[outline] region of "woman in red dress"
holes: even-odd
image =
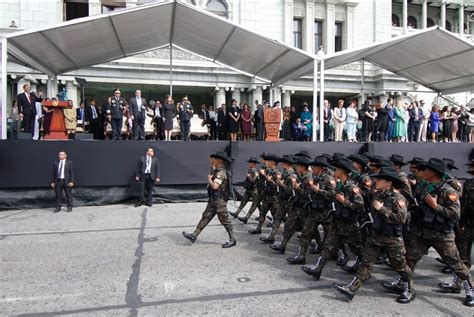
[[[252,129],[252,114],[249,109],[249,105],[245,104],[244,103],[243,110],[241,113],[241,119],[242,117],[241,125],[243,137],[243,140],[248,141],[250,141],[250,136]]]

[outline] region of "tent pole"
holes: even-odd
[[[324,103],[325,95],[324,87],[325,85],[325,80],[324,78],[325,74],[324,63],[325,63],[323,58],[321,58],[320,67],[320,125],[324,117],[321,115]],[[323,126],[320,130],[320,142],[324,142],[324,128]],[[324,53],[321,49],[321,57],[323,57]]]
[[[7,39],[2,37],[1,46],[1,58],[0,81],[0,87],[1,91],[0,96],[0,112],[1,116],[0,129],[0,139],[6,139],[7,137],[7,77],[7,66],[8,58]]]
[[[312,108],[313,114],[312,137],[312,141],[315,142],[317,139],[316,120],[317,122],[317,99],[318,79],[318,75],[317,77],[318,69],[318,60],[315,58],[313,62],[314,66],[313,73],[313,110]],[[323,129],[324,127],[320,125],[320,129]]]
[[[362,59],[361,62],[361,95],[362,103],[364,103],[365,99],[365,59]]]
[[[174,95],[173,94],[173,46],[174,45],[170,44],[170,65],[169,69],[170,73],[169,93],[170,96]]]

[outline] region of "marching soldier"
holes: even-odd
[[[247,232],[253,234],[261,234],[261,229],[265,221],[268,211],[270,211],[273,218],[277,211],[277,206],[278,200],[277,196],[278,192],[278,187],[276,181],[276,176],[280,173],[277,166],[279,160],[278,156],[272,154],[268,154],[266,158],[267,160],[267,167],[266,171],[261,171],[264,173],[265,181],[265,197],[260,208],[260,213],[258,223],[256,228]]]
[[[244,184],[245,192],[242,199],[240,204],[236,212],[230,212],[228,213],[236,219],[240,213],[249,201],[251,198],[253,203],[257,198],[257,193],[256,184],[259,176],[256,166],[260,163],[256,157],[252,157],[247,161],[248,165],[248,169]]]
[[[318,155],[310,164],[312,167],[313,180],[309,180],[309,186],[306,187],[308,197],[310,197],[310,201],[307,205],[308,215],[305,220],[302,232],[299,251],[296,256],[288,258],[287,261],[292,264],[304,264],[306,253],[312,238],[321,223],[326,237],[329,230],[329,226],[332,221],[333,202],[335,195],[336,180],[327,172],[330,168],[326,158]],[[318,244],[319,249],[323,247],[323,242],[319,241]]]
[[[371,175],[375,180],[375,185],[379,194],[372,204],[373,223],[370,229],[370,234],[366,239],[362,255],[362,259],[353,280],[347,285],[335,285],[337,291],[345,296],[347,300],[352,300],[356,292],[370,276],[372,269],[380,254],[384,251],[388,256],[392,267],[398,272],[403,283],[404,290],[397,299],[397,302],[406,304],[412,301],[415,297],[415,292],[413,287],[412,272],[406,263],[405,256],[405,249],[402,236],[402,228],[407,219],[407,200],[399,193],[394,191],[394,187],[403,186],[403,181],[399,176],[397,170],[390,168],[382,168],[378,174]]]
[[[238,220],[246,224],[255,210],[258,208],[260,210],[262,203],[265,197],[264,191],[265,189],[265,171],[267,168],[267,153],[262,153],[261,158],[261,167],[258,171],[258,176],[256,182],[256,198],[252,202],[252,204],[246,216],[244,217],[238,216]]]
[[[306,192],[310,182],[312,179],[312,175],[308,168],[311,162],[307,156],[298,156],[295,164],[298,177],[292,176],[292,187],[295,191],[296,195],[293,201],[293,207],[289,212],[285,223],[282,240],[281,240],[280,244],[274,244],[270,245],[270,248],[277,252],[283,254],[289,241],[295,232],[298,224],[300,222],[304,223],[304,219],[306,218],[306,211],[304,207],[307,200]]]
[[[292,181],[292,178],[296,177],[295,170],[294,172],[293,165],[296,159],[291,155],[284,155],[279,161],[282,165],[284,169],[283,172],[276,175],[276,180],[278,188],[278,194],[277,213],[274,215],[272,223],[272,230],[269,236],[260,238],[261,241],[267,243],[273,243],[275,236],[278,231],[280,227],[281,223],[292,207],[292,201],[295,196],[295,192],[291,185]]]
[[[333,223],[330,230],[323,250],[315,265],[307,266],[303,266],[302,270],[309,275],[313,276],[318,281],[324,267],[331,254],[333,254],[343,245],[347,243],[350,249],[357,257],[356,262],[361,259],[362,251],[362,242],[359,223],[359,216],[364,208],[364,202],[361,190],[350,177],[350,173],[354,172],[352,160],[342,158],[333,162],[332,166],[336,167],[335,177],[337,181],[335,199],[335,211],[333,217]]]
[[[223,248],[229,248],[237,245],[233,232],[233,227],[228,215],[227,206],[230,190],[230,182],[224,166],[225,162],[229,163],[233,160],[226,154],[228,153],[218,151],[210,156],[212,172],[208,176],[208,190],[209,200],[205,210],[202,215],[202,217],[195,230],[192,234],[182,232],[183,236],[194,243],[200,233],[209,223],[213,218],[217,215],[220,222],[225,228],[229,235],[229,240],[222,245]]]
[[[105,109],[107,114],[111,121],[112,133],[112,140],[121,140],[121,133],[122,129],[124,112],[126,111],[127,107],[126,100],[121,97],[121,91],[118,89],[114,89],[114,96],[108,98],[108,102]]]
[[[461,197],[463,192],[462,189],[463,187],[460,181],[455,178],[451,173],[455,170],[459,170],[459,168],[455,166],[455,164],[454,160],[448,158],[444,158],[442,159],[447,165],[447,167],[449,171],[450,172],[445,175],[446,180],[447,179],[446,183],[450,185],[453,189],[457,191],[457,192],[460,198]]]
[[[417,263],[428,251],[432,246],[439,254],[443,260],[454,272],[459,280],[459,284],[463,285],[466,295],[464,302],[466,306],[474,307],[474,297],[472,287],[471,275],[469,270],[462,261],[455,243],[454,225],[460,220],[460,203],[458,193],[450,186],[445,182],[444,176],[448,171],[446,163],[440,159],[430,158],[428,162],[425,162],[418,165],[419,171],[419,176],[427,182],[420,196],[419,207],[417,211],[419,214],[420,228],[413,239],[407,242],[406,246],[407,252],[406,256],[407,264],[413,272]],[[394,292],[403,292],[404,288],[398,283],[383,283],[383,286],[387,289]],[[440,286],[443,291],[450,291],[441,285]]]
[[[390,158],[390,161],[392,161],[396,170],[398,171],[400,177],[403,182],[404,185],[399,187],[401,188],[399,189],[401,193],[407,200],[411,199],[412,193],[410,183],[408,178],[406,174],[402,170],[403,166],[404,166],[408,164],[404,162],[404,157],[400,155],[392,154]]]

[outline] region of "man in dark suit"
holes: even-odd
[[[55,191],[57,201],[56,208],[53,213],[56,213],[60,211],[62,203],[62,194],[64,190],[66,197],[67,208],[67,212],[72,212],[72,198],[71,189],[74,185],[74,178],[73,165],[71,160],[67,160],[67,153],[62,150],[59,154],[59,159],[53,163],[52,175],[52,179],[51,186]]]
[[[182,140],[187,141],[189,140],[191,124],[191,121],[190,121],[193,116],[193,109],[192,105],[187,96],[185,96],[182,100],[178,107],[178,117],[180,125]]]
[[[224,110],[225,104],[224,104],[219,107],[218,106],[217,117],[216,134],[217,140],[226,140],[227,138],[226,139],[227,128],[226,115]]]
[[[254,116],[256,132],[256,140],[259,141],[263,141],[264,137],[264,115],[263,106],[257,102],[259,101],[257,99],[255,102],[257,108],[255,111]]]
[[[30,133],[33,135],[34,131],[35,121],[35,117],[37,113],[36,108],[36,101],[41,102],[42,93],[40,90],[38,98],[34,93],[30,92],[30,88],[29,84],[25,84],[23,87],[24,92],[17,95],[18,102],[19,114],[23,121],[23,128],[25,133]]]
[[[139,207],[144,203],[151,208],[152,204],[153,185],[160,182],[160,173],[158,159],[154,155],[154,151],[152,148],[148,148],[145,156],[139,158],[136,169],[135,176],[135,180],[144,182],[144,188],[141,199],[135,205],[135,207]]]
[[[125,109],[126,111],[127,105],[125,99],[121,97],[121,91],[118,89],[114,89],[114,96],[109,97],[108,101],[106,105],[106,112],[108,116],[110,116],[111,121],[112,133],[112,140],[121,140],[121,134],[123,122],[123,116]]]
[[[94,134],[94,139],[100,139],[100,111],[96,104],[96,100],[95,99],[91,99],[90,103],[85,109],[85,121],[88,123],[89,127],[89,132]]]
[[[136,89],[135,96],[130,99],[130,111],[131,117],[133,121],[133,134],[135,140],[145,140],[145,130],[144,125],[145,127],[146,111],[146,99],[141,97],[141,91]]]

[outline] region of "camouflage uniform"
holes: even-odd
[[[461,214],[459,223],[458,228],[456,232],[456,244],[460,254],[460,256],[467,268],[470,268],[472,264],[470,258],[471,249],[474,233],[474,179],[470,179],[464,182],[462,190],[463,194],[461,198]]]
[[[292,187],[291,182],[292,176],[295,177],[295,171],[291,168],[285,171],[281,174],[283,185],[278,186],[278,196],[277,211],[273,218],[272,226],[272,230],[268,238],[269,241],[273,240],[281,225],[281,223],[286,215],[289,213],[293,206],[291,201],[294,199],[295,193]]]
[[[413,271],[418,261],[428,252],[430,246],[436,250],[447,265],[450,266],[461,281],[471,281],[471,276],[469,270],[462,262],[455,244],[454,225],[459,221],[460,215],[460,204],[457,192],[450,186],[445,181],[440,184],[436,184],[428,183],[424,188],[421,194],[421,201],[418,201],[419,206],[415,220],[419,221],[419,227],[413,239],[406,242],[407,253],[406,258],[409,266]],[[434,210],[423,201],[425,196],[434,194],[437,198],[438,207]]]
[[[246,205],[251,199],[253,203],[253,201],[257,200],[257,192],[256,185],[258,178],[258,172],[256,168],[250,168],[247,173],[247,174],[244,185],[245,191],[240,204],[236,212],[231,214],[232,216],[237,217]]]
[[[280,171],[276,168],[269,168],[268,166],[265,175],[271,177],[271,180],[265,180],[265,187],[264,189],[265,197],[260,208],[259,221],[255,230],[250,230],[253,231],[249,233],[258,233],[261,229],[265,221],[268,211],[270,211],[273,218],[276,213],[278,206],[276,176]]]
[[[261,204],[265,198],[265,192],[264,194],[265,184],[266,182],[263,175],[257,174],[257,177],[255,185],[256,187],[255,198],[253,198],[251,207],[245,217],[239,217],[238,219],[246,223],[251,216],[258,207],[259,211],[261,208]],[[267,169],[266,165],[264,165],[260,168],[266,171]]]
[[[233,228],[227,210],[227,203],[229,195],[229,181],[226,170],[223,168],[218,168],[213,171],[213,181],[220,184],[219,190],[214,190],[208,185],[208,192],[209,198],[207,206],[202,215],[201,219],[193,234],[196,238],[200,233],[216,215],[221,223],[229,234],[232,241],[233,235]]]

